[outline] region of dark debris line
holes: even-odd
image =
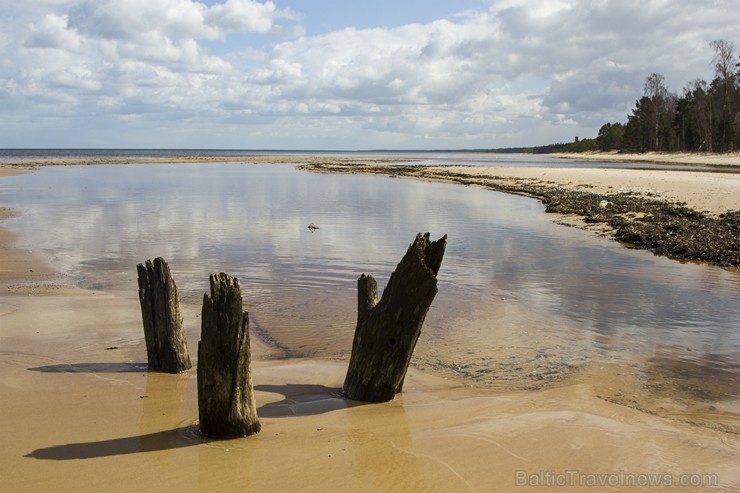
[[[649,250],[657,254],[680,260],[706,261],[718,266],[740,267],[740,211],[727,212],[716,218],[678,204],[641,198],[626,194],[618,194],[606,196],[584,192],[566,193],[553,194],[545,211],[583,216],[588,223],[604,223],[614,230],[613,238],[634,247]],[[608,200],[610,205],[602,208],[598,204],[603,200]]]

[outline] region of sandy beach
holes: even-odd
[[[185,491],[737,491],[740,487],[737,400],[678,407],[674,395],[646,396],[634,369],[627,365],[586,365],[553,386],[531,391],[502,391],[473,387],[411,368],[402,394],[388,404],[364,404],[344,400],[340,390],[348,362],[308,359],[268,360],[269,348],[253,337],[254,379],[262,432],[252,437],[225,441],[206,440],[197,432],[196,368],[176,376],[147,372],[140,309],[136,298],[64,285],[53,267],[31,253],[13,247],[14,235],[0,228],[0,412],[4,425],[4,445],[0,450],[0,491],[157,491],[164,488]],[[740,208],[740,174],[619,170],[573,170],[522,168],[461,168],[454,173],[500,176],[512,182],[532,180],[574,189],[623,190],[682,202],[714,216]],[[195,355],[200,328],[199,305],[182,305],[191,357]],[[19,171],[17,166],[0,168],[0,178]],[[2,209],[1,219],[24,211]],[[507,323],[516,325],[523,314],[513,313]]]
[[[479,178],[497,178],[512,182],[526,181],[539,184],[547,184],[571,190],[588,191],[601,195],[625,193],[655,197],[661,200],[684,203],[690,208],[717,216],[728,211],[740,209],[740,173],[719,173],[663,170],[609,169],[588,168],[584,169],[564,168],[451,167],[433,167],[428,169],[432,173],[450,172],[470,175]]]
[[[706,165],[719,167],[732,166],[740,166],[740,152],[719,154],[715,153],[683,153],[679,152],[673,153],[650,152],[640,153],[626,153],[613,151],[611,152],[556,153],[552,154],[552,156],[578,160],[591,161],[601,161],[631,163],[653,163],[670,164],[693,165]]]

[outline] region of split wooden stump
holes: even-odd
[[[392,400],[401,391],[410,360],[428,310],[437,292],[437,275],[445,252],[447,241],[446,235],[436,241],[430,241],[428,232],[423,235],[419,233],[391,276],[379,302],[377,298],[377,282],[372,276],[363,274],[358,280],[358,315],[350,362],[343,386],[344,394],[350,399],[369,402],[386,402]]]
[[[160,371],[170,373],[179,373],[192,368],[183,329],[183,322],[177,290],[168,265],[162,258],[158,257],[153,261],[147,260],[145,265],[137,264],[139,292],[148,362],[148,368],[153,371]]]
[[[210,275],[210,295],[204,294],[201,321],[201,340],[198,347],[197,381],[199,414],[201,432],[206,436],[219,437],[235,437],[251,435],[260,431],[261,425],[258,419],[252,379],[248,314],[242,310],[242,298],[239,281],[223,273]]]

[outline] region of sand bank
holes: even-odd
[[[740,210],[740,169],[735,173],[720,173],[670,170],[647,170],[600,168],[549,168],[479,167],[456,166],[452,167],[431,167],[426,169],[433,174],[441,174],[445,172],[457,173],[480,178],[493,178],[510,182],[520,182],[527,181],[534,184],[554,186],[573,191],[588,191],[602,195],[625,193],[671,202],[682,203],[695,210],[717,215],[733,210]]]
[[[31,169],[44,166],[72,166],[95,165],[111,165],[122,164],[131,165],[162,164],[195,163],[203,164],[214,163],[233,163],[302,164],[319,163],[329,161],[337,161],[337,157],[318,155],[206,155],[154,157],[129,157],[115,158],[111,157],[95,158],[55,158],[0,162],[0,169],[18,170]],[[352,162],[381,164],[389,162],[395,163],[414,160],[398,157],[387,157],[379,155],[369,155],[365,156],[354,154],[350,159]]]
[[[669,482],[694,484],[689,491],[733,491],[740,487],[738,434],[668,419],[603,400],[604,393],[620,394],[631,388],[622,381],[634,379],[635,369],[625,366],[588,368],[550,389],[525,392],[506,392],[472,388],[411,369],[402,395],[391,403],[364,405],[344,400],[339,391],[346,368],[346,361],[264,359],[268,349],[254,340],[254,378],[263,431],[252,438],[209,442],[198,435],[195,369],[177,376],[145,372],[145,350],[138,303],[133,285],[130,297],[60,285],[53,270],[30,253],[11,248],[12,236],[5,234],[0,252],[0,415],[3,419],[3,445],[0,449],[0,491],[159,491],[163,488],[185,491],[511,491],[547,491],[670,491]],[[186,333],[193,356],[199,331],[198,306],[183,305]],[[639,488],[645,482],[657,483],[661,487]]]
[[[553,156],[578,160],[619,162],[630,163],[650,163],[673,164],[696,165],[725,166],[740,166],[740,152],[719,154],[713,153],[663,153],[657,152],[635,153],[623,153],[614,151],[612,152],[557,153],[549,154]]]

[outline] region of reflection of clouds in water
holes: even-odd
[[[169,260],[181,292],[204,290],[209,272],[224,270],[243,279],[245,294],[259,308],[261,302],[303,322],[291,325],[319,334],[313,343],[320,353],[323,323],[340,324],[335,316],[330,299],[353,289],[360,273],[374,274],[382,287],[417,232],[430,231],[435,238],[448,233],[450,241],[440,274],[440,292],[428,319],[429,331],[443,331],[437,313],[463,313],[487,298],[486,293],[507,291],[529,310],[570,320],[573,325],[608,335],[608,341],[627,340],[645,348],[667,343],[700,351],[726,353],[740,350],[736,320],[740,319],[740,282],[735,274],[708,266],[683,265],[648,253],[628,250],[591,234],[552,224],[537,201],[458,185],[371,176],[315,174],[295,171],[287,165],[181,164],[173,165],[43,168],[31,174],[7,178],[0,199],[26,213],[6,223],[21,232],[24,246],[43,250],[66,270],[87,279],[104,277],[116,288],[130,289],[135,264],[160,255]],[[313,233],[306,227],[312,222],[322,228]]]

